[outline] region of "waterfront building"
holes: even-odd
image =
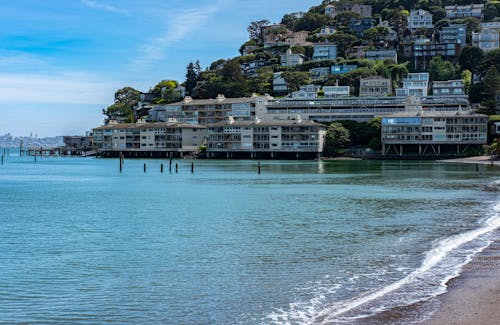
[[[88,151],[91,151],[93,147],[93,143],[92,136],[90,135],[86,135],[84,136],[63,136],[63,141],[65,145],[65,149],[64,147],[65,152],[71,152],[71,154],[76,154],[78,155]]]
[[[445,81],[433,81],[432,85],[433,91],[433,96],[461,96],[465,95],[465,88],[464,84],[462,80],[449,80]]]
[[[106,157],[117,156],[121,153],[126,157],[163,157],[182,156],[187,153],[197,151],[199,146],[205,143],[206,133],[206,127],[199,125],[185,124],[172,121],[173,122],[150,123],[134,123],[110,124],[93,129],[93,139],[94,147],[101,155]]]
[[[484,4],[472,4],[468,5],[453,5],[445,6],[446,18],[451,19],[460,19],[469,17],[473,17],[482,20],[484,19],[484,14],[483,12],[484,8]]]
[[[238,119],[252,119],[256,116],[265,112],[265,104],[270,97],[265,95],[261,96],[254,95],[250,97],[232,98],[228,98],[220,94],[214,99],[193,99],[187,95],[181,102],[164,105],[164,110],[168,112],[169,110],[176,111],[181,111],[188,118],[197,119],[198,123],[202,125],[210,123],[216,123],[225,120],[228,116],[232,116]]]
[[[421,155],[462,154],[469,149],[480,149],[487,141],[487,123],[488,119],[486,115],[478,114],[469,109],[453,111],[433,111],[425,110],[420,102],[415,97],[409,96],[406,102],[404,111],[382,118],[382,154],[398,155],[402,156],[406,154]]]
[[[195,124],[199,123],[198,115],[198,111],[183,111],[182,105],[161,104],[152,105],[148,112],[148,116],[146,118],[146,122],[166,122],[170,120],[175,120],[180,123]]]
[[[371,96],[388,96],[392,94],[392,80],[378,76],[371,76],[373,77],[361,78],[360,80],[359,97]]]
[[[207,153],[209,157],[242,158],[315,158],[319,156],[323,150],[324,139],[326,132],[326,126],[307,120],[302,120],[299,116],[294,119],[280,120],[263,120],[257,119],[253,121],[237,121],[231,118],[222,122],[207,125]]]
[[[289,67],[303,64],[305,60],[305,56],[303,54],[299,53],[292,53],[291,49],[287,49],[286,53],[282,55],[281,54],[280,61],[281,65],[285,67]]]
[[[379,50],[370,50],[365,52],[365,58],[369,60],[376,61],[382,61],[389,60],[393,61],[397,64],[397,52],[396,50],[388,49],[381,49]]]
[[[425,10],[421,9],[417,10],[411,10],[410,14],[408,18],[408,28],[413,32],[420,28],[433,28],[432,14],[429,12]]]
[[[311,120],[322,123],[329,123],[341,120],[350,120],[360,122],[367,122],[376,117],[386,117],[396,112],[405,111],[406,96],[366,97],[340,96],[337,98],[326,98],[304,99],[282,98],[269,100],[266,106],[265,119],[288,119],[298,115],[305,119]],[[432,96],[422,97],[421,100],[423,109],[431,111],[454,111],[468,109],[470,104],[466,95],[462,96]]]
[[[337,58],[337,45],[330,43],[315,43],[313,46],[313,55],[312,59],[313,61],[334,60]]]

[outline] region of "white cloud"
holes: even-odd
[[[207,20],[221,8],[221,3],[217,3],[209,7],[199,7],[195,9],[180,10],[169,14],[167,26],[159,36],[149,39],[140,49],[140,53],[137,58],[132,60],[131,69],[137,71],[144,70],[150,68],[156,63],[166,57],[168,48],[189,37],[198,29],[205,24]]]
[[[88,0],[81,0],[81,3],[90,8],[115,13],[124,14],[129,13],[125,10],[116,7],[111,5],[100,3],[96,1]]]
[[[49,103],[72,104],[84,104],[107,105],[112,102],[114,92],[118,88],[116,84],[106,82],[96,77],[80,73],[65,73],[51,76],[36,74],[16,74],[0,73],[0,105],[4,105],[7,103]]]

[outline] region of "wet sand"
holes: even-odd
[[[384,325],[388,324],[395,325],[417,324],[430,325],[500,325],[500,230],[497,230],[494,241],[490,246],[474,257],[472,261],[465,266],[459,276],[449,281],[447,292],[433,299],[407,306],[396,307],[373,316],[351,322],[357,325]]]
[[[451,159],[439,160],[439,162],[456,163],[478,164],[485,165],[489,165],[500,166],[500,160],[494,160],[490,159],[493,157],[489,156],[475,156],[473,157]]]
[[[487,325],[500,324],[500,231],[496,232],[496,241],[473,259],[473,261],[465,266],[460,276],[450,282],[448,292],[435,299],[439,302],[438,310],[427,320],[420,323],[429,325],[446,324],[464,324]]]

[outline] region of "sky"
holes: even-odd
[[[251,21],[267,19],[273,22],[280,22],[282,16],[287,13],[302,11],[319,4],[319,0],[108,0],[0,0],[0,135],[8,133],[17,136],[36,134],[40,137],[64,135],[78,135],[103,124],[102,110],[113,103],[115,91],[127,85],[145,92],[162,80],[172,79],[184,82],[187,63],[199,60],[203,69],[219,58],[227,59],[239,55],[238,49],[248,38],[247,27]]]

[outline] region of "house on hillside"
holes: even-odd
[[[330,73],[330,68],[328,67],[318,67],[320,68],[315,68],[309,69],[309,72],[312,80],[315,81],[325,81]]]
[[[330,4],[325,7],[325,14],[333,18],[334,18],[340,13],[348,11],[357,13],[362,17],[372,17],[372,6],[363,4],[351,3],[345,3],[338,5]]]
[[[289,34],[289,35],[284,38],[284,42],[286,45],[293,46],[308,46],[312,45],[312,43],[307,41],[308,36],[310,32],[304,31],[297,31],[299,32],[294,32]]]
[[[433,96],[461,96],[465,95],[465,88],[464,84],[462,80],[449,80],[445,81],[433,81],[432,85],[433,91]]]
[[[282,55],[280,61],[281,65],[285,67],[289,67],[298,65],[303,64],[305,60],[305,56],[303,54],[297,53],[292,53],[291,49],[287,49],[286,53]]]
[[[451,24],[447,27],[443,27],[439,33],[441,43],[454,43],[459,44],[461,48],[465,47],[466,43],[467,28],[465,24]]]
[[[472,32],[472,45],[478,47],[486,52],[496,49],[500,48],[500,22],[491,22],[487,23],[481,23],[481,31],[476,33],[477,32]]]
[[[345,97],[350,95],[350,87],[348,86],[340,86],[336,85],[338,86],[325,86],[322,88],[324,95],[324,97],[331,98]]]
[[[298,99],[303,99],[308,98],[313,99],[318,97],[318,92],[321,88],[322,87],[316,85],[310,84],[312,85],[306,85],[300,86],[300,90],[296,91],[291,94],[291,98]]]
[[[381,61],[390,60],[396,63],[397,63],[397,51],[392,49],[382,49],[380,50],[374,50],[366,51],[365,54],[365,58],[369,60],[376,61]]]
[[[391,95],[392,91],[392,83],[391,79],[383,78],[379,76],[371,76],[373,77],[361,78],[360,81],[359,97],[372,96],[387,96]]]
[[[408,28],[413,32],[420,28],[433,28],[433,17],[431,13],[425,10],[421,9],[417,10],[411,10],[410,14],[408,18]]]
[[[262,34],[264,45],[264,47],[271,47],[283,44],[283,40],[292,32],[288,30],[285,25],[281,24],[274,24],[272,25],[262,27]]]
[[[316,43],[312,46],[314,50],[312,60],[314,61],[335,60],[337,57],[337,45],[336,45],[332,43]]]
[[[484,14],[483,12],[484,8],[484,4],[472,4],[468,5],[453,5],[445,6],[446,18],[451,19],[459,19],[463,18],[472,17],[482,20],[484,19]]]
[[[354,70],[358,68],[358,66],[356,65],[343,64],[341,65],[332,65],[331,68],[331,74],[336,74],[338,75],[347,73]]]
[[[359,36],[363,36],[365,31],[373,27],[373,20],[370,16],[365,18],[359,18],[361,19],[355,18],[350,19],[349,28],[350,31],[355,33]]]
[[[273,86],[273,92],[275,93],[284,94],[288,92],[288,86],[286,80],[283,78],[282,73],[283,72],[277,72],[273,74],[272,84]]]

